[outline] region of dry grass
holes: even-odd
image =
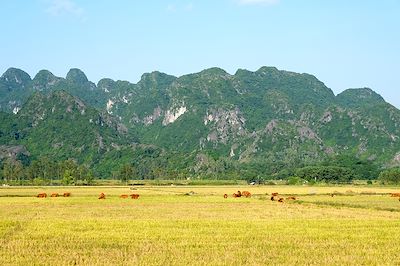
[[[400,235],[400,203],[397,199],[381,194],[399,191],[393,188],[325,187],[321,188],[281,186],[239,187],[235,186],[197,187],[140,187],[134,192],[125,187],[65,188],[0,188],[0,265],[134,265],[231,265],[236,264],[259,265],[275,264],[282,265],[396,265],[400,264],[400,246],[398,242]],[[288,195],[299,195],[299,202],[278,203],[270,201],[267,194],[277,192]],[[72,192],[71,198],[49,198],[41,199],[32,197],[40,192],[62,192]],[[231,194],[239,190],[252,191],[253,198],[232,198]],[[119,194],[140,193],[139,200],[121,199]],[[105,192],[106,200],[97,200],[99,192]],[[344,195],[332,197],[327,195],[335,191]],[[225,193],[230,194],[228,200],[221,197]]]

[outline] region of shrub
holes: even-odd
[[[302,180],[301,178],[296,176],[291,176],[293,177],[289,177],[287,181],[288,186],[289,185],[293,185],[302,184]]]
[[[32,183],[33,183],[34,186],[39,186],[46,185],[45,179],[44,181],[42,178],[34,178]]]

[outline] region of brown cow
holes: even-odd
[[[274,197],[279,195],[277,194],[279,193],[276,192],[272,193],[273,198]]]
[[[400,197],[400,193],[391,193],[391,197]]]
[[[226,194],[225,193],[223,197],[225,198],[228,198],[228,195]]]
[[[233,197],[235,198],[243,196],[242,195],[240,191],[237,192],[239,193],[233,193]]]
[[[98,199],[105,199],[105,195],[106,194],[102,193],[100,194]]]
[[[247,198],[251,197],[251,193],[248,191],[244,191],[240,194],[243,194],[241,195]]]
[[[46,198],[47,196],[47,194],[45,193],[40,193],[36,196],[39,198]]]
[[[296,200],[296,197],[292,196],[290,196],[285,199],[287,200]]]
[[[131,195],[131,199],[138,199],[139,198],[139,194],[131,194],[130,197]]]
[[[51,197],[59,197],[59,194],[57,193],[53,193],[52,192]]]
[[[283,203],[284,202],[284,198],[279,198],[278,202]]]
[[[124,198],[124,199],[128,198],[128,195],[127,194],[124,194],[120,195],[120,198]]]
[[[69,192],[64,192],[63,195],[63,197],[67,197],[71,196],[71,193]]]

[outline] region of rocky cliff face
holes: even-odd
[[[280,71],[275,68],[264,67],[255,72],[240,70],[234,75],[230,75],[223,70],[215,68],[173,79],[161,88],[155,83],[148,87],[138,87],[133,85],[131,90],[114,101],[110,111],[117,115],[130,127],[134,127],[142,132],[144,141],[153,143],[168,149],[186,149],[207,154],[207,150],[218,153],[222,156],[244,160],[267,157],[273,160],[283,160],[289,156],[309,161],[317,161],[332,155],[344,153],[353,153],[361,157],[373,160],[385,160],[393,159],[399,150],[399,122],[398,113],[377,94],[369,89],[350,89],[336,96],[321,82],[311,75]],[[187,128],[193,133],[185,134],[179,130]],[[141,97],[132,97],[140,93]],[[129,97],[129,101],[123,100]]]
[[[0,111],[3,111],[17,113],[20,109],[23,104],[33,92],[31,87],[32,81],[29,75],[25,72],[19,69],[13,68],[9,68],[0,78]]]

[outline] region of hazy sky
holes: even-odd
[[[209,67],[218,66],[233,74],[239,67],[255,71],[262,66],[275,66],[280,69],[313,74],[337,94],[347,88],[370,87],[379,93],[389,102],[400,108],[400,97],[397,92],[400,87],[400,0],[174,0],[113,0],[86,1],[82,0],[29,0],[23,1],[1,0],[0,5],[1,36],[0,41],[0,73],[4,72],[8,67],[18,67],[28,72],[33,77],[40,69],[48,69],[56,75],[64,77],[70,68],[77,67],[83,70],[94,83],[104,77],[127,80],[137,83],[142,73],[157,70],[178,76],[184,74],[197,72]]]

